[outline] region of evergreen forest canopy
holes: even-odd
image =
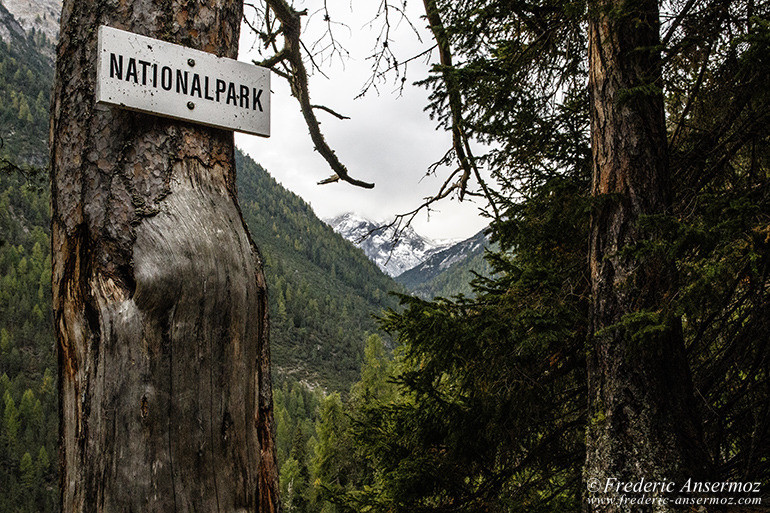
[[[611,421],[589,409],[588,367],[594,338],[588,249],[593,214],[615,198],[593,198],[587,26],[595,13],[586,2],[551,0],[534,4],[493,0],[431,2],[431,24],[446,58],[423,84],[432,90],[431,112],[446,130],[490,144],[491,152],[468,160],[492,170],[494,181],[486,184],[498,211],[490,231],[500,250],[486,255],[493,276],[473,281],[473,296],[428,301],[401,295],[403,311],[391,310],[381,322],[397,343],[391,355],[378,337],[370,337],[361,356],[363,333],[375,327],[361,313],[372,305],[388,304],[384,294],[391,282],[375,287],[360,254],[344,253],[342,242],[324,238],[326,228],[307,222],[308,206],[295,197],[257,196],[274,182],[254,164],[239,155],[240,202],[246,219],[267,257],[273,319],[274,360],[289,376],[326,382],[344,394],[316,392],[290,378],[275,385],[282,500],[286,512],[420,511],[581,511],[587,432]],[[770,381],[769,336],[770,211],[768,185],[770,102],[770,24],[767,4],[748,0],[677,1],[664,2],[661,11],[661,78],[621,92],[618,103],[637,106],[656,96],[664,99],[671,199],[669,210],[635,220],[643,236],[622,250],[627,260],[673,262],[676,284],[654,309],[641,309],[610,330],[621,330],[642,357],[674,316],[681,328],[702,447],[701,473],[711,481],[770,481]],[[55,395],[50,320],[47,196],[24,184],[24,177],[3,175],[0,192],[0,335],[0,391],[4,416],[0,431],[0,511],[55,511]],[[627,2],[611,15],[641,23],[631,6],[652,4]],[[342,341],[336,347],[310,343],[330,339]],[[356,361],[363,355],[364,365],[358,375]]]
[[[16,33],[13,29],[22,30],[9,13],[0,3],[0,21],[9,33],[9,37],[0,44],[0,114],[1,138],[0,155],[12,155],[20,163],[44,166],[48,158],[47,144],[40,144],[47,139],[50,92],[53,75],[51,64],[42,52],[51,45],[42,33],[36,34],[33,30],[24,37]]]
[[[384,356],[374,367],[385,372],[363,401],[350,400],[333,436],[335,452],[316,469],[314,490],[331,503],[323,511],[630,511],[621,507],[585,504],[585,481],[589,475],[680,479],[686,476],[718,481],[770,481],[770,423],[769,347],[770,195],[768,187],[770,101],[770,5],[750,0],[585,1],[425,0],[426,15],[435,43],[433,72],[419,83],[431,90],[430,114],[454,139],[446,160],[455,170],[430,202],[455,194],[479,194],[490,200],[491,234],[501,250],[487,255],[494,276],[473,281],[474,298],[423,300],[402,295],[403,313],[389,312],[382,325],[398,342],[393,361]],[[298,60],[299,22],[313,23],[281,0],[263,0],[256,11],[271,12],[280,23],[256,30],[265,43],[265,63],[287,77],[305,115],[306,69]],[[396,56],[386,34],[400,7],[383,1],[379,15],[384,27],[374,57],[374,81],[392,74],[398,83],[409,56]],[[491,150],[474,157],[472,141],[486,143]],[[472,185],[482,166],[493,179]],[[348,178],[338,161],[328,160],[342,180]],[[316,511],[299,501],[289,511]],[[335,13],[326,8],[323,21],[332,26]],[[659,511],[683,509],[672,504]]]

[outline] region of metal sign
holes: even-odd
[[[117,29],[101,25],[98,35],[98,49],[96,96],[97,102],[149,113],[262,136],[270,136],[270,72],[264,68]]]

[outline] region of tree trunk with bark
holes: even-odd
[[[603,491],[609,478],[630,482],[698,477],[706,466],[701,431],[695,407],[690,373],[685,353],[680,321],[666,307],[675,286],[676,272],[665,250],[665,241],[655,227],[646,228],[650,217],[670,212],[670,185],[661,75],[658,10],[656,0],[606,0],[593,3],[589,24],[589,50],[594,210],[591,223],[590,260],[593,300],[592,325],[593,337],[588,357],[589,425],[587,432],[587,460],[584,473],[589,489]],[[587,505],[589,511],[616,512],[675,511],[674,506]]]
[[[245,227],[236,199],[233,133],[114,108],[97,107],[94,102],[98,26],[103,24],[233,58],[237,52],[242,5],[239,0],[209,0],[205,2],[132,0],[64,0],[51,123],[53,292],[60,378],[61,512],[272,512],[279,509],[270,377],[266,288],[260,256]]]

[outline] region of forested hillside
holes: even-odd
[[[357,378],[365,335],[377,329],[372,316],[386,307],[395,305],[395,299],[388,293],[401,287],[385,275],[360,251],[319,220],[306,202],[282,188],[263,168],[241,153],[237,152],[239,202],[246,222],[265,258],[270,300],[273,365],[278,374],[321,384],[337,390],[344,390]]]
[[[0,304],[0,410],[2,414],[0,425],[0,511],[56,511],[57,491],[58,432],[56,366],[52,333],[49,210],[49,197],[46,180],[39,174],[32,176],[8,172],[0,165]],[[0,31],[5,37],[0,44],[0,135],[3,145],[0,149],[0,157],[13,159],[15,163],[41,165],[47,161],[47,127],[52,69],[49,61],[38,51],[45,42],[26,35],[4,7],[0,4]]]
[[[460,294],[471,295],[473,291],[470,283],[476,275],[489,276],[490,268],[485,258],[486,250],[497,250],[497,246],[488,242],[485,230],[473,236],[431,256],[420,264],[396,277],[396,281],[401,284],[413,294],[425,299],[431,299],[435,297],[450,297]]]
[[[0,134],[3,144],[0,148],[0,155],[12,155],[17,161],[42,166],[47,160],[48,115],[53,72],[50,61],[40,51],[49,47],[51,43],[43,35],[25,34],[20,26],[0,3],[0,36],[5,35],[0,46]]]
[[[307,203],[278,185],[261,166],[237,151],[238,187],[243,216],[265,259],[271,314],[271,340],[278,418],[280,461],[289,458],[296,436],[307,442],[314,435],[316,411],[322,392],[311,392],[302,382],[345,392],[358,377],[367,334],[377,330],[373,315],[396,303],[388,292],[399,287],[359,251],[316,217]],[[45,512],[57,509],[57,419],[56,364],[52,327],[49,192],[44,170],[19,173],[4,165],[0,178],[0,415],[0,511]],[[13,40],[0,43],[0,133],[5,143],[0,154],[13,164],[41,166],[47,161],[47,130],[51,64],[39,51],[46,42],[43,38],[19,37],[19,28],[0,4],[0,19],[4,27],[13,27]],[[299,393],[318,398],[301,409],[294,405]]]
[[[53,338],[51,304],[51,268],[49,228],[49,195],[29,186],[25,177],[2,173],[0,177],[0,390],[3,415],[0,429],[0,511],[52,511],[58,495],[56,488],[58,426],[56,368]]]

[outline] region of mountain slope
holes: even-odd
[[[377,328],[372,315],[396,303],[388,292],[401,287],[383,274],[357,249],[316,217],[307,203],[275,182],[266,171],[240,152],[236,152],[239,198],[244,218],[265,259],[271,314],[273,361],[278,376],[289,375],[335,389],[346,390],[356,378],[366,336]],[[0,26],[9,39],[0,45],[0,135],[4,143],[0,155],[11,157],[14,162],[45,166],[47,162],[47,125],[50,90],[53,78],[51,63],[31,38],[23,33],[12,15],[0,3]],[[4,176],[2,184],[8,202],[0,227],[0,244],[17,245],[8,234],[48,232],[47,207],[50,193],[21,185],[23,178]],[[38,210],[12,204],[18,198],[43,206],[44,218],[24,216],[21,212]],[[0,311],[0,327],[4,327],[15,314],[10,312],[13,303],[9,303],[6,311]],[[39,327],[31,317],[28,324],[52,340],[49,328]],[[12,272],[10,265],[0,270],[0,277]],[[49,254],[49,243],[40,243],[44,253]],[[46,313],[50,308],[50,302],[39,307]],[[4,371],[4,362],[0,356],[0,376]],[[28,294],[35,295],[38,289],[36,285]],[[7,180],[15,180],[13,187]]]
[[[47,162],[48,112],[50,101],[50,91],[53,78],[53,69],[50,59],[41,53],[42,47],[34,38],[26,36],[22,28],[5,7],[0,5],[0,76],[0,137],[3,143],[0,149],[0,156],[12,155],[17,162],[43,166]]]
[[[251,234],[265,257],[272,320],[273,364],[280,374],[317,382],[338,389],[346,389],[357,377],[364,341],[364,333],[376,331],[376,326],[372,316],[387,306],[395,306],[395,301],[387,292],[401,287],[384,274],[356,248],[319,219],[305,201],[284,189],[260,166],[241,152],[237,152],[239,202]]]
[[[23,28],[10,11],[5,6],[2,1],[0,3],[0,39],[7,43],[13,40],[26,39],[26,34]]]
[[[58,38],[60,14],[62,5],[61,0],[0,0],[4,6],[13,16],[26,33],[44,36],[48,42],[54,42]],[[53,51],[53,45],[49,44],[47,49],[42,50],[44,54],[48,55],[49,51]]]
[[[405,286],[411,293],[426,299],[431,299],[436,296],[447,297],[462,293],[467,294],[472,293],[469,284],[473,277],[473,272],[484,275],[489,273],[489,267],[484,258],[485,249],[490,248],[490,244],[483,230],[474,236],[432,255],[418,265],[396,277],[395,280]]]
[[[331,219],[326,222],[338,233],[358,247],[389,276],[397,276],[417,265],[432,255],[452,245],[453,242],[431,240],[416,233],[412,228],[408,227],[399,235],[398,239],[394,241],[395,228],[388,228],[381,231],[377,228],[385,223],[377,223],[352,213],[347,213]]]

